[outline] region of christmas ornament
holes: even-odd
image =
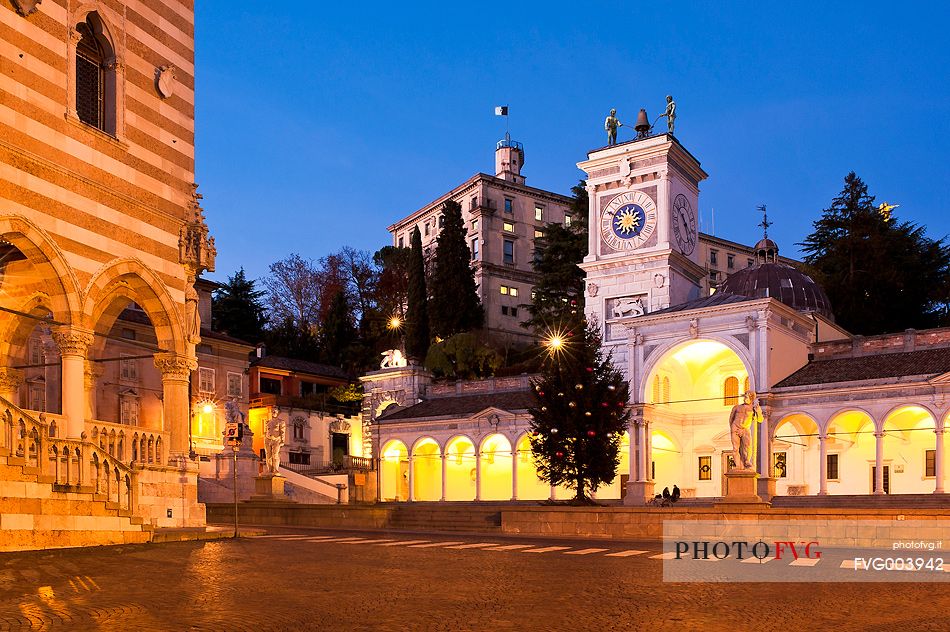
[[[546,406],[542,406],[541,409],[542,412],[546,412],[548,410]]]
[[[583,389],[583,385],[581,384],[576,384],[575,387],[576,390],[581,390]]]
[[[592,430],[590,430],[587,432],[587,436],[590,437],[594,437],[596,434],[596,432]]]
[[[605,408],[609,406],[608,402],[603,402],[602,401],[601,406]]]
[[[562,458],[564,455],[564,453],[559,451],[555,453],[558,458]]]
[[[616,386],[611,384],[612,385],[608,385],[607,388],[610,391],[614,391],[616,390]]]
[[[594,371],[593,367],[586,367],[586,371],[589,373],[592,373]]]
[[[570,401],[568,405],[570,408],[574,408],[576,407],[576,403],[574,401]]]
[[[559,397],[563,397],[564,395],[564,393],[563,392],[559,392],[558,395]]]
[[[552,434],[556,434],[558,433],[558,429],[556,428],[552,428],[551,431]]]
[[[589,411],[585,411],[584,415],[588,417],[592,416],[592,413]]]

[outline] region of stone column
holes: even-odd
[[[549,499],[552,501],[556,500],[556,488],[553,484],[550,487],[550,494]]]
[[[21,370],[5,367],[0,367],[0,397],[15,405],[19,406],[19,389],[24,380],[24,376]]]
[[[66,437],[71,438],[79,438],[84,430],[84,425],[87,402],[85,391],[85,362],[87,349],[94,341],[93,331],[66,325],[52,328],[51,335],[60,352],[62,369],[62,413],[66,420]]]
[[[518,463],[519,457],[517,449],[512,449],[512,495],[511,500],[518,500]]]
[[[628,425],[629,447],[629,482],[639,481],[639,448],[638,444],[639,438],[639,422],[632,417]]]
[[[97,383],[104,371],[104,366],[100,363],[90,361],[86,359],[84,374],[84,384],[87,396],[86,411],[86,419],[97,419]]]
[[[44,368],[46,411],[54,413],[62,413],[61,401],[60,400],[62,392],[61,377],[57,365],[61,365],[61,360],[58,348],[53,342],[49,341],[43,344]]]
[[[827,495],[827,435],[823,434],[818,434],[819,446],[819,460],[820,482],[818,495]]]
[[[639,463],[638,482],[645,482],[649,479],[647,467],[648,462],[647,451],[648,453],[646,434],[647,423],[645,419],[641,419],[637,427],[638,440],[637,441],[639,447],[638,456]]]
[[[441,455],[441,501],[445,502],[447,498],[447,455],[443,452]]]
[[[190,420],[189,381],[191,373],[197,368],[197,361],[189,356],[168,352],[154,354],[154,362],[162,377],[163,397],[163,410],[162,429],[170,433],[169,447],[166,448],[169,464],[189,457],[189,432]]]
[[[883,440],[885,435],[884,431],[876,432],[874,434],[876,441],[875,467],[874,494],[884,494],[883,478],[883,459],[884,447]]]
[[[475,501],[481,501],[481,466],[482,462],[480,450],[475,451],[476,467],[476,486]]]
[[[944,428],[935,429],[935,492],[936,493],[944,493],[944,473],[943,469],[944,463]]]
[[[415,499],[414,490],[414,459],[412,453],[408,457],[408,501],[412,503]]]

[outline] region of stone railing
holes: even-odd
[[[168,444],[168,433],[156,431],[140,427],[96,420],[87,420],[85,424],[86,434],[92,443],[115,459],[124,462],[134,462],[142,464],[156,464],[161,465],[165,463],[165,449]]]
[[[116,503],[120,509],[131,511],[135,507],[138,494],[137,473],[119,459],[86,438],[68,439],[55,436],[65,426],[60,418],[45,419],[45,414],[39,419],[0,397],[0,456],[5,456],[8,464],[23,466],[24,473],[37,475],[37,481],[51,483],[56,491],[70,491],[92,493],[109,503]]]

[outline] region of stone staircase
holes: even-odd
[[[384,503],[393,507],[390,523],[391,528],[410,531],[430,531],[484,533],[501,533],[501,506],[486,505],[482,503],[476,504],[450,503],[450,505],[420,504],[413,505]]]
[[[885,494],[883,495],[837,495],[815,496],[778,496],[771,498],[772,508],[821,508],[888,509],[950,509],[950,494]]]
[[[48,424],[0,397],[0,551],[149,542],[152,534],[140,516],[133,515],[138,493],[137,473],[89,441],[51,437]]]

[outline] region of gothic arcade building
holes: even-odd
[[[765,499],[782,496],[944,493],[944,430],[950,406],[950,330],[911,331],[870,338],[855,337],[835,325],[827,296],[814,281],[779,257],[777,244],[765,238],[753,248],[751,265],[732,273],[712,295],[707,288],[709,273],[697,227],[700,182],[707,177],[698,160],[671,134],[661,134],[595,150],[578,166],[588,174],[590,249],[581,266],[587,275],[585,310],[602,327],[605,346],[629,379],[632,414],[615,483],[597,490],[597,497],[641,505],[659,489],[679,485],[685,497],[722,497],[732,453],[728,416],[745,391],[756,391],[765,415],[756,432],[758,492]],[[388,500],[502,500],[565,497],[570,492],[550,488],[537,479],[527,439],[530,398],[528,377],[435,386],[420,369],[402,368],[377,371],[363,378],[366,389],[364,412],[380,462],[380,498]]]

